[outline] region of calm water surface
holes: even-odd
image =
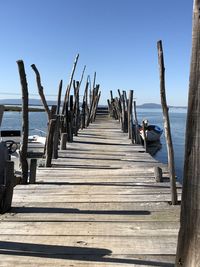
[[[175,161],[176,174],[178,178],[180,181],[182,180],[183,172],[184,153],[185,139],[185,129],[186,121],[187,109],[182,108],[178,109],[173,108],[169,110],[170,122],[174,151]],[[138,120],[142,122],[142,119],[147,118],[150,124],[155,124],[159,126],[163,129],[163,119],[162,110],[160,109],[138,109],[137,114],[138,112]],[[158,151],[154,157],[158,160],[164,163],[167,163],[167,152],[164,131],[161,137],[162,148]]]
[[[175,157],[176,174],[179,180],[182,181],[183,168],[184,154],[185,132],[186,115],[187,111],[186,109],[170,109],[169,116],[170,114],[171,129],[174,149]],[[150,124],[155,124],[163,128],[163,118],[161,109],[137,109],[139,123],[145,118],[148,119]],[[20,129],[21,125],[21,113],[11,112],[5,112],[4,117],[2,123],[2,129]],[[31,128],[36,128],[41,130],[46,131],[47,119],[47,115],[43,112],[39,113],[31,112],[29,116]],[[164,132],[161,138],[162,147],[161,148],[154,157],[161,162],[167,163],[167,153]]]

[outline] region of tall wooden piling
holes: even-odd
[[[4,195],[1,207],[0,208],[0,212],[3,213],[4,213],[10,209],[11,207],[13,195],[14,181],[14,162],[10,161],[6,161],[5,169],[4,174],[5,184],[5,188]]]
[[[199,118],[200,110],[200,56],[199,58],[200,50],[200,0],[194,0],[193,13],[192,49],[190,72],[189,93],[186,132],[185,151],[184,172],[182,198],[181,211],[180,227],[177,250],[176,261],[176,266],[182,266],[195,267],[200,266],[200,255],[199,251],[200,243],[200,170],[200,159],[199,155],[200,143],[200,122]]]
[[[135,138],[134,142],[137,144],[141,144],[141,139],[139,131],[138,122],[137,116],[136,105],[136,101],[134,101],[133,104],[134,115],[135,129],[134,127],[135,131]]]
[[[162,41],[158,41],[157,45],[158,53],[159,70],[160,74],[160,89],[161,101],[163,113],[164,127],[166,139],[168,156],[168,163],[170,176],[171,190],[171,200],[173,205],[177,204],[176,180],[175,171],[174,154],[172,141],[171,134],[169,116],[168,112],[168,108],[166,99],[165,86],[165,73],[164,58],[163,54]]]
[[[38,92],[40,96],[42,102],[45,110],[48,116],[48,120],[52,119],[51,118],[51,112],[49,108],[44,94],[44,90],[42,85],[41,83],[41,79],[40,74],[36,66],[34,65],[36,64],[32,64],[31,66],[32,68],[35,73],[36,77],[36,81],[38,89]]]
[[[75,72],[79,57],[79,54],[77,54],[75,58],[75,59],[72,70],[70,77],[69,83],[66,90],[64,99],[63,104],[62,114],[65,114],[66,110],[67,107],[68,109],[68,104],[70,93],[71,88],[73,81],[74,74]]]
[[[128,107],[128,136],[130,140],[132,137],[132,111],[133,95],[133,90],[130,90],[129,92]]]
[[[51,119],[49,123],[48,129],[48,133],[46,145],[46,159],[45,166],[47,167],[51,167],[52,156],[53,152],[53,141],[54,133],[56,122],[56,120],[55,119]]]
[[[28,87],[27,83],[25,70],[23,61],[22,60],[18,60],[17,62],[19,73],[21,85],[22,95],[22,144],[20,148],[20,159],[22,171],[22,183],[26,184],[28,180],[28,165],[27,158],[28,138],[29,125],[28,112]]]

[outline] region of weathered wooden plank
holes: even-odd
[[[49,202],[49,200],[57,202],[64,202],[62,201],[71,202],[109,202],[107,201],[114,202],[143,202],[145,201],[150,202],[165,201],[170,202],[170,194],[149,195],[125,195],[127,194],[121,195],[118,194],[114,195],[91,195],[79,194],[78,198],[76,195],[73,198],[71,195],[67,195],[63,194],[54,196],[54,194],[50,195],[43,196],[31,194],[29,195],[23,194],[25,195],[14,195],[13,200],[15,202],[25,201],[28,202],[36,201]],[[181,196],[178,196],[178,199],[181,200]]]
[[[114,266],[127,267],[127,264],[134,266],[166,266],[170,267],[174,266],[175,257],[171,255],[154,255],[130,254],[126,255],[114,254],[106,255],[106,258],[102,256],[78,254],[74,255],[67,254],[66,256],[58,254],[57,255],[41,254],[37,256],[37,254],[31,255],[27,252],[28,256],[23,255],[23,251],[15,254],[15,261],[11,254],[5,252],[4,255],[1,255],[2,263],[1,261],[0,266],[8,267],[13,266],[29,266],[33,267],[38,266],[46,266],[55,267],[55,265],[60,266],[67,266],[76,267],[74,266],[89,267],[93,266],[102,267],[107,267]],[[17,254],[21,256],[17,256]]]
[[[62,235],[58,236],[50,235],[52,236],[32,235],[1,235],[1,241],[0,254],[7,249],[14,252],[18,250],[34,253],[59,254],[88,254],[93,255],[103,253],[96,248],[100,248],[108,250],[105,255],[110,253],[117,254],[162,254],[168,255],[175,254],[176,247],[177,237],[176,235],[172,236],[161,236],[160,238],[157,236],[150,236],[147,238],[144,236],[135,236],[131,237],[125,236],[69,236]]]
[[[179,225],[175,222],[167,222],[163,221],[155,222],[148,221],[122,222],[83,222],[61,222],[63,221],[55,222],[51,222],[47,221],[41,222],[20,222],[14,221],[10,222],[6,221],[7,222],[1,222],[0,235],[15,235],[13,234],[22,235],[37,235],[39,232],[42,237],[44,235],[49,236],[53,235],[58,236],[62,235],[69,236],[80,236],[78,235],[87,236],[121,236],[125,237],[138,236],[136,237],[143,236],[147,238],[153,236],[161,237],[164,236],[173,236],[178,234]]]
[[[119,123],[108,120],[103,117],[97,117],[96,122],[91,124],[89,128],[80,131],[79,136],[74,138],[75,142],[67,145],[67,150],[59,152],[59,160],[52,160],[53,168],[38,168],[36,184],[26,186],[21,184],[15,188],[11,212],[1,216],[0,229],[0,249],[1,259],[0,266],[60,266],[128,266],[173,266],[176,247],[177,234],[179,226],[179,217],[180,207],[169,206],[170,195],[167,165],[157,163],[140,145],[132,146],[126,135],[119,130]],[[164,183],[156,183],[154,173],[154,166],[162,166]],[[179,188],[179,200],[181,192]]]

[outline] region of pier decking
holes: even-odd
[[[78,137],[74,137],[74,143],[67,143],[67,150],[59,152],[59,158],[53,161],[53,168],[39,168],[37,172],[37,183],[33,185],[19,185],[15,187],[12,208],[11,212],[1,216],[0,227],[0,251],[1,257],[0,266],[76,266],[96,266],[100,267],[109,266],[174,266],[177,238],[179,226],[179,206],[169,206],[170,196],[168,174],[166,165],[157,162],[139,145],[132,145],[126,134],[121,132],[119,123],[103,115],[98,115],[95,123],[88,128],[80,131]],[[154,176],[154,166],[160,166],[163,170],[164,182],[156,183]],[[180,187],[178,191],[180,200]]]

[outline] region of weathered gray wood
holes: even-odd
[[[163,181],[162,176],[162,169],[160,167],[156,166],[155,168],[154,166],[154,173],[156,182],[160,183],[161,182]]]
[[[32,64],[31,66],[34,72],[35,72],[37,85],[38,89],[38,92],[40,96],[42,102],[45,110],[47,114],[48,118],[49,121],[51,118],[51,112],[49,108],[44,94],[43,87],[41,83],[41,79],[40,74],[36,66],[34,65],[36,64]]]
[[[22,60],[18,60],[17,62],[20,79],[22,94],[22,144],[20,147],[20,158],[22,173],[22,183],[27,183],[28,179],[28,165],[27,158],[28,138],[29,127],[28,110],[28,87],[27,83],[25,70],[23,61]]]
[[[193,13],[192,47],[192,51],[190,71],[189,94],[188,105],[188,109],[186,129],[185,154],[184,168],[183,189],[181,209],[181,223],[178,241],[176,261],[176,266],[189,266],[191,267],[200,266],[200,255],[199,251],[200,243],[200,181],[200,159],[199,155],[200,143],[200,134],[199,130],[200,124],[199,118],[200,108],[200,59],[199,55],[200,51],[200,9],[200,0],[194,0]]]
[[[179,206],[174,206],[167,204],[170,199],[170,187],[167,166],[159,163],[146,153],[141,145],[132,145],[126,135],[121,131],[119,121],[111,119],[106,115],[97,114],[95,122],[75,136],[73,143],[68,143],[68,150],[59,151],[59,158],[52,161],[52,168],[37,168],[37,183],[30,185],[16,185],[15,190],[12,213],[3,215],[1,219],[0,237],[2,244],[0,251],[7,266],[26,265],[27,261],[32,266],[53,266],[57,265],[92,266],[97,265],[103,267],[120,265],[162,266],[174,263],[177,237],[179,225]],[[156,183],[154,173],[154,166],[162,166],[164,183]],[[181,190],[179,185],[179,200]],[[20,257],[15,255],[20,251]],[[105,255],[101,257],[103,250]]]
[[[143,131],[143,135],[144,139],[143,137],[144,144],[144,148],[147,153],[147,144],[146,131],[146,125],[144,121],[142,123]]]
[[[158,41],[157,45],[158,51],[159,70],[160,72],[160,89],[161,101],[163,113],[164,127],[166,139],[168,160],[171,184],[171,195],[172,199],[171,200],[173,205],[177,204],[176,182],[175,168],[174,155],[172,139],[171,134],[170,123],[168,111],[165,89],[165,73],[164,58],[162,45],[162,41]]]
[[[133,107],[134,111],[134,115],[135,127],[135,143],[137,144],[141,144],[141,139],[138,126],[137,112],[136,109],[136,101],[132,102],[134,103]]]
[[[37,159],[31,159],[30,162],[30,172],[29,183],[31,184],[35,184],[36,180],[36,176],[37,164]]]
[[[5,108],[4,105],[0,105],[0,127],[1,125],[3,116]]]
[[[129,139],[132,139],[132,111],[133,95],[133,90],[131,90],[129,91],[128,106],[128,135]]]
[[[61,140],[60,149],[62,150],[66,150],[67,148],[66,149],[67,137],[67,133],[62,133],[61,136]]]
[[[63,114],[66,112],[66,108],[68,108],[68,104],[67,104],[69,100],[70,92],[73,81],[74,74],[75,72],[79,57],[79,54],[77,54],[75,58],[75,59],[72,70],[70,77],[69,83],[67,87],[63,103],[62,115]]]
[[[10,161],[7,161],[5,167],[5,172],[4,176],[5,180],[5,188],[2,201],[1,204],[0,212],[3,213],[7,212],[11,208],[13,195],[14,179],[14,162]]]
[[[58,148],[59,144],[60,132],[60,116],[57,116],[56,118],[56,122],[54,134],[53,143],[53,158],[56,159],[58,158]]]
[[[47,167],[51,167],[52,156],[53,152],[53,141],[54,133],[55,129],[56,121],[55,119],[51,119],[48,127],[49,128],[48,130],[48,134],[46,144],[46,157],[45,166]]]
[[[62,89],[63,81],[61,80],[59,84],[58,92],[57,105],[57,109],[56,114],[59,115],[60,113],[60,109],[61,99]]]

